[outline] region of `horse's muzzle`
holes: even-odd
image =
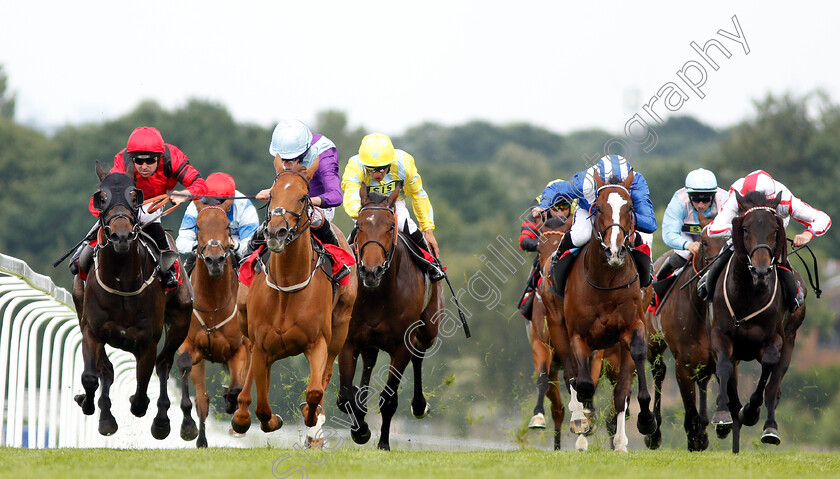
[[[368,268],[364,265],[360,263],[358,266],[358,272],[364,286],[368,288],[375,288],[379,286],[381,282],[385,269],[380,264],[372,268]]]
[[[213,256],[204,256],[204,262],[207,268],[209,276],[213,278],[217,278],[222,276],[224,272],[225,264],[225,260],[226,258],[222,255],[213,257]]]
[[[265,231],[266,246],[273,252],[278,253],[282,253],[288,241],[289,229],[284,227],[277,228],[275,229],[270,226]]]
[[[753,286],[764,286],[768,284],[770,275],[772,272],[772,265],[766,266],[759,265],[757,266],[750,266],[749,269],[753,282]]]
[[[626,260],[626,255],[627,249],[622,247],[615,249],[612,247],[605,246],[604,251],[607,261],[608,266],[612,268],[619,268],[623,267]]]

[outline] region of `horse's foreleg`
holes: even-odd
[[[181,389],[181,398],[180,407],[182,411],[183,418],[180,430],[180,435],[183,440],[190,441],[196,438],[198,434],[198,430],[194,421],[191,415],[192,405],[189,393],[190,389],[189,384],[189,377],[193,366],[192,345],[188,338],[184,343],[180,349],[180,353],[177,362],[177,366],[180,377]]]
[[[82,337],[82,352],[84,363],[84,369],[81,378],[81,382],[86,394],[76,395],[75,400],[79,405],[85,415],[92,415],[95,410],[94,400],[96,390],[99,385],[99,377],[100,373],[98,366],[100,362],[98,359],[100,349],[104,349],[104,347],[95,337],[90,329],[90,327],[85,321],[81,321]]]
[[[160,382],[160,391],[157,406],[158,412],[153,421],[151,430],[153,437],[160,440],[166,438],[170,432],[170,421],[168,417],[168,410],[171,404],[168,394],[167,384],[174,361],[175,354],[186,338],[188,333],[191,319],[192,305],[191,289],[188,283],[178,288],[178,294],[169,301],[164,313],[164,323],[167,327],[163,346],[155,361],[155,370]],[[181,265],[181,275],[186,274]]]
[[[642,435],[649,435],[655,433],[658,428],[657,420],[650,409],[650,402],[651,398],[647,386],[646,381],[647,343],[645,339],[645,326],[643,321],[637,321],[630,335],[629,341],[629,350],[637,372],[638,384],[638,388],[637,399],[640,407],[640,411],[637,420],[637,428]],[[622,338],[626,341],[627,335]]]
[[[764,430],[761,439],[763,443],[776,445],[780,444],[781,440],[778,431],[778,425],[775,419],[775,410],[781,398],[781,382],[789,366],[791,360],[795,338],[795,331],[792,336],[788,334],[782,346],[780,357],[772,372],[765,394],[765,405],[767,408],[767,418],[764,425]]]
[[[569,384],[570,394],[569,408],[571,413],[570,424],[570,430],[576,434],[587,434],[591,429],[591,424],[584,411],[584,402],[591,401],[594,394],[594,386],[589,365],[591,349],[577,334],[571,338],[570,345],[573,363],[566,366],[567,370],[572,368],[572,379]]]
[[[103,346],[100,349],[99,354],[102,389],[98,403],[100,410],[100,416],[98,428],[100,434],[104,436],[108,436],[112,435],[117,431],[118,427],[116,420],[111,412],[110,388],[114,380],[114,369],[112,364],[109,360]]]
[[[398,403],[397,392],[404,372],[411,357],[411,354],[405,345],[400,345],[392,356],[387,383],[380,396],[380,409],[382,416],[381,436],[378,444],[378,448],[384,450],[390,450],[390,426],[392,418],[397,409]]]
[[[305,405],[301,406],[305,425],[311,428],[315,426],[318,420],[318,409],[323,399],[325,388],[323,383],[324,371],[326,366],[328,354],[328,342],[324,336],[319,336],[316,340],[304,353],[308,361],[310,369],[310,380],[306,390]]]
[[[700,418],[697,410],[696,403],[695,381],[691,369],[681,361],[678,358],[675,362],[675,373],[678,386],[685,410],[684,427],[687,437],[687,447],[689,451],[694,451],[705,450],[708,446],[708,436],[704,441],[701,435],[705,433],[704,428],[701,424]]]
[[[629,350],[624,347],[621,348],[620,364],[618,378],[613,390],[613,401],[615,424],[615,431],[613,437],[613,447],[615,452],[627,452],[628,439],[626,433],[626,419],[627,407],[629,403],[630,393],[633,377],[635,371],[634,362],[635,358]]]
[[[238,408],[231,420],[231,427],[237,434],[245,434],[250,427],[251,421],[249,409],[252,399],[252,387],[254,380],[253,370],[255,365],[255,360],[254,356],[258,354],[258,348],[251,343],[248,365],[243,383],[243,387],[237,398]]]
[[[248,369],[248,365],[250,353],[244,340],[232,357],[227,362],[228,368],[230,372],[231,378],[227,393],[225,397],[226,408],[225,412],[228,414],[233,414],[237,406],[237,399],[239,394],[243,388],[243,382]]]
[[[131,406],[130,411],[137,417],[143,417],[146,413],[150,400],[147,394],[148,385],[155,365],[155,349],[154,345],[150,345],[146,350],[135,354],[137,362],[136,375],[136,393],[129,398]]]
[[[411,404],[412,413],[416,419],[425,418],[429,413],[431,409],[422,391],[422,367],[423,357],[412,354],[411,359],[414,377],[414,383],[413,396]]]
[[[555,367],[550,370],[549,375],[550,382],[546,394],[551,402],[551,411],[554,424],[554,450],[561,450],[561,438],[562,426],[565,415],[565,410],[560,393],[559,382],[559,376],[558,367]]]
[[[374,390],[369,386],[371,379],[372,373],[378,358],[379,349],[372,347],[362,348],[360,353],[362,360],[362,367],[359,390],[356,394],[356,402],[361,410],[366,413],[369,412],[368,407],[368,401]],[[379,412],[378,409],[374,412]]]
[[[365,411],[359,406],[357,397],[359,390],[353,384],[356,369],[359,350],[351,341],[346,341],[339,354],[339,393],[337,401],[337,408],[348,415],[350,420],[349,428],[353,441],[358,444],[365,444],[371,438],[371,431],[365,420]]]
[[[650,435],[645,437],[645,444],[650,449],[656,449],[660,447],[662,439],[660,427],[662,422],[661,411],[662,384],[666,375],[667,369],[663,355],[665,348],[664,339],[660,336],[648,338],[648,359],[651,366],[651,370],[654,381],[654,404],[653,411],[657,426],[654,432]]]
[[[716,357],[716,374],[718,379],[719,391],[716,410],[712,417],[711,424],[715,426],[720,437],[725,429],[728,435],[728,428],[732,425],[733,420],[730,409],[729,384],[734,375],[734,367],[732,359],[733,349],[731,339],[719,331],[714,329],[712,331],[712,344]]]
[[[209,413],[209,396],[207,392],[206,381],[206,361],[200,358],[190,371],[190,376],[195,387],[195,398],[196,412],[199,419],[199,427],[197,435],[196,448],[205,448],[208,446],[205,429],[206,419]]]
[[[272,432],[280,428],[283,423],[282,419],[279,415],[273,414],[268,401],[268,392],[270,385],[270,370],[271,366],[261,348],[255,345],[252,349],[252,359],[250,371],[256,384],[257,396],[257,403],[255,409],[255,413],[261,424],[261,429],[265,432]],[[239,409],[234,416],[234,420],[239,415],[243,408],[243,404],[242,397],[245,392],[244,388],[239,398]],[[250,388],[246,383],[246,389]],[[247,404],[244,409],[247,411]],[[235,432],[240,432],[235,428]]]
[[[749,400],[739,412],[739,421],[742,425],[749,426],[755,425],[758,421],[760,414],[760,407],[767,383],[770,375],[779,361],[781,352],[782,340],[781,336],[776,335],[769,344],[766,345],[761,355],[761,373],[755,390],[750,396]]]

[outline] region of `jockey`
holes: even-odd
[[[569,233],[563,236],[553,261],[564,262],[556,267],[558,271],[565,271],[571,264],[573,255],[563,255],[574,247],[581,247],[591,239],[593,226],[589,210],[597,195],[595,183],[595,174],[607,182],[613,177],[617,177],[619,181],[625,180],[633,169],[626,159],[618,155],[608,155],[601,158],[598,163],[584,171],[575,174],[571,180],[552,183],[544,191],[539,205],[533,209],[532,215],[536,217],[559,197],[575,198],[578,202],[573,223]],[[652,233],[657,229],[657,225],[648,187],[644,176],[638,172],[634,172],[630,192],[635,218],[635,229],[640,233],[635,240],[635,248],[631,251],[639,273],[640,287],[649,286],[651,279],[651,269],[650,244],[652,240]]]
[[[330,225],[335,213],[334,208],[342,203],[342,193],[340,185],[337,148],[331,140],[320,134],[314,134],[300,120],[282,120],[275,127],[269,147],[269,152],[272,157],[280,157],[284,162],[296,162],[308,168],[318,158],[318,167],[310,183],[310,196],[312,204],[315,208],[311,221],[312,232],[321,242],[341,246]],[[253,251],[263,240],[262,228],[260,228],[249,246],[249,251]],[[269,201],[271,187],[260,191],[254,198]]]
[[[786,227],[791,216],[807,227],[804,232],[796,235],[793,240],[793,247],[799,247],[808,243],[813,237],[823,235],[831,226],[831,219],[827,214],[812,207],[792,194],[785,185],[775,180],[763,170],[756,170],[745,177],[735,181],[729,190],[729,194],[720,212],[709,226],[709,235],[713,237],[731,237],[732,219],[741,214],[735,193],[737,190],[742,196],[754,191],[762,192],[770,200],[781,194],[781,200],[775,212],[783,218]],[[733,253],[733,248],[730,240],[720,253],[718,257],[698,284],[698,294],[703,300],[712,301],[718,275]],[[788,307],[791,313],[796,311],[804,302],[804,294],[797,281],[788,262],[778,269]]]
[[[201,200],[204,204],[217,205],[223,202],[228,198],[232,198],[232,204],[227,213],[229,224],[230,237],[232,241],[231,251],[235,256],[234,267],[243,259],[248,243],[259,225],[257,212],[251,201],[236,189],[235,181],[229,174],[217,172],[209,175],[206,180],[207,188],[206,196]],[[181,254],[188,255],[184,265],[190,275],[196,261],[197,232],[196,221],[198,212],[195,204],[191,202],[187,208],[181,223],[176,243],[178,249]]]
[[[342,178],[341,186],[344,193],[344,208],[348,215],[355,220],[358,216],[361,206],[359,190],[364,183],[373,192],[388,194],[395,189],[398,182],[404,183],[395,206],[399,229],[406,231],[415,243],[439,259],[439,248],[433,232],[435,226],[433,210],[427,194],[422,185],[422,180],[416,168],[414,158],[405,151],[394,148],[389,137],[380,133],[372,133],[363,138],[358,154],[350,158]],[[426,273],[432,281],[439,281],[446,275],[434,263],[426,262]],[[406,194],[410,199],[420,227],[410,218],[405,203]]]
[[[128,140],[126,147],[114,156],[114,165],[109,173],[126,173],[126,162],[133,162],[136,185],[143,193],[145,198],[150,198],[167,193],[173,194],[170,201],[177,206],[191,197],[201,197],[206,193],[207,185],[197,170],[189,164],[188,158],[178,147],[164,142],[161,133],[154,127],[139,127],[134,130]],[[144,230],[156,243],[161,252],[172,251],[169,245],[160,220],[162,212],[148,213],[147,206],[142,206],[138,219]],[[161,280],[165,289],[170,289],[179,286],[175,271],[177,262],[166,271],[161,273]],[[71,262],[71,273],[78,274],[79,262],[75,257]],[[97,218],[100,212],[93,207],[93,199],[90,200],[89,210]],[[186,191],[172,191],[179,182],[187,187]],[[81,249],[90,246],[84,245]]]
[[[519,239],[520,250],[537,252],[539,241],[538,221],[530,213],[541,201],[543,195],[538,195],[529,207],[527,216],[521,226],[521,233]],[[530,321],[534,298],[533,291],[537,288],[541,275],[539,259],[538,254],[530,271],[525,290],[518,303],[521,314]],[[573,202],[561,195],[549,209],[546,221],[556,218],[564,223],[574,211]],[[565,180],[557,179],[548,184],[546,188],[553,184]]]
[[[698,211],[702,211],[705,218],[713,218],[720,212],[727,195],[726,190],[718,187],[715,174],[707,169],[699,168],[688,173],[685,179],[685,186],[675,192],[665,211],[662,223],[662,237],[665,244],[675,251],[655,274],[656,280],[653,284],[657,295],[662,296],[670,283],[667,279],[676,270],[685,265],[691,254],[700,254],[700,240],[701,232]]]

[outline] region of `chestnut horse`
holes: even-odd
[[[805,306],[790,314],[786,308],[779,279],[778,267],[787,267],[787,247],[783,219],[776,213],[781,194],[769,201],[761,192],[752,192],[742,197],[736,190],[736,199],[743,216],[733,219],[731,232],[734,252],[716,284],[713,303],[713,317],[711,329],[711,344],[716,360],[716,373],[720,387],[716,410],[711,421],[716,427],[719,436],[724,437],[731,430],[733,434],[732,453],[739,452],[740,431],[741,425],[752,426],[759,420],[762,397],[767,408],[767,416],[760,442],[777,445],[781,442],[774,413],[781,396],[781,381],[790,364],[797,330],[805,318]],[[736,362],[758,360],[761,365],[761,373],[758,383],[747,404],[742,407],[738,396]]]
[[[248,341],[239,330],[236,297],[239,284],[232,257],[232,244],[227,214],[234,200],[228,199],[222,203],[210,205],[198,200],[194,201],[197,211],[196,221],[197,259],[204,261],[194,269],[190,279],[195,293],[191,326],[187,337],[179,350],[178,365],[182,383],[181,408],[185,416],[181,428],[181,436],[185,441],[197,438],[196,447],[206,447],[205,422],[209,412],[209,398],[206,385],[205,360],[225,364],[231,378],[225,399],[227,413],[231,415],[235,411],[238,394],[242,390],[249,359]],[[198,431],[191,415],[188,375],[195,386],[196,408],[199,419]]]
[[[278,154],[274,162],[277,173],[272,189],[264,231],[270,255],[264,270],[256,274],[248,291],[238,296],[245,299],[244,317],[251,346],[251,359],[242,392],[238,396],[238,408],[232,419],[232,427],[236,433],[245,433],[250,426],[251,384],[256,381],[257,397],[256,415],[264,432],[271,432],[282,427],[282,417],[272,413],[268,400],[271,365],[277,360],[303,353],[309,363],[310,377],[302,407],[304,422],[311,429],[324,423],[323,397],[332,375],[332,365],[345,340],[356,293],[355,274],[351,275],[350,284],[333,290],[333,284],[327,275],[324,255],[314,249],[310,230],[313,207],[309,194],[309,183],[318,167],[317,158],[308,169],[287,161],[284,165]],[[320,444],[321,438],[308,435],[306,444]],[[342,240],[342,245],[349,253],[349,245]]]
[[[689,451],[705,450],[709,443],[706,427],[709,423],[707,408],[707,385],[715,369],[715,361],[712,353],[709,332],[709,312],[707,303],[699,298],[694,284],[689,282],[695,275],[713,261],[725,243],[725,239],[709,237],[707,226],[712,221],[698,212],[701,229],[700,252],[692,255],[684,268],[678,272],[665,302],[661,304],[658,316],[648,313],[649,325],[655,327],[648,332],[658,331],[675,359],[675,374],[685,410],[684,427],[686,432]],[[651,367],[655,383],[654,412],[659,422],[660,416],[661,381],[665,374],[665,363],[660,360]],[[670,250],[661,256],[655,264],[656,271],[674,253]],[[649,356],[653,357],[656,353],[649,339]]]
[[[617,416],[617,429],[614,440],[615,451],[627,452],[627,438],[625,430],[625,417],[633,375],[638,370],[638,401],[641,408],[636,425],[642,434],[649,435],[656,429],[656,420],[650,409],[650,396],[646,386],[645,367],[647,350],[645,322],[643,317],[637,270],[628,252],[635,232],[633,206],[629,191],[634,176],[632,171],[622,183],[615,178],[608,184],[595,175],[597,196],[593,205],[594,220],[592,238],[582,248],[569,273],[562,312],[569,339],[571,354],[566,366],[567,374],[571,375],[570,386],[571,394],[572,432],[578,434],[587,432],[590,428],[579,401],[591,401],[595,390],[595,384],[590,373],[592,351],[621,344],[621,352],[618,382],[614,389],[614,405]],[[558,328],[552,328],[552,342],[559,341]]]
[[[411,361],[414,374],[414,392],[411,408],[415,417],[422,418],[429,414],[430,408],[422,392],[422,361],[435,341],[441,319],[438,314],[444,311],[442,286],[440,282],[430,284],[423,272],[411,258],[405,242],[411,239],[400,239],[395,203],[402,188],[398,187],[387,197],[371,192],[363,185],[360,191],[361,207],[357,221],[358,230],[354,244],[358,262],[358,271],[363,283],[354,306],[347,340],[339,355],[340,386],[338,407],[352,418],[351,436],[357,444],[365,444],[370,438],[371,432],[364,418],[367,411],[368,383],[379,350],[387,351],[391,358],[387,383],[381,394],[379,406],[382,416],[381,434],[378,447],[390,451],[389,433],[391,420],[397,409],[397,392],[405,369]],[[353,382],[359,354],[363,357],[364,367],[362,377],[361,389],[354,386]]]
[[[170,404],[167,391],[167,382],[175,353],[187,334],[192,306],[192,292],[187,283],[165,293],[159,280],[158,263],[152,252],[155,242],[151,238],[141,239],[142,233],[138,218],[139,209],[143,202],[142,192],[135,187],[133,163],[126,164],[127,173],[107,173],[97,161],[96,172],[102,184],[93,199],[93,206],[99,210],[99,242],[95,248],[94,263],[86,284],[77,275],[74,279],[73,294],[82,334],[82,352],[85,366],[81,378],[85,393],[75,396],[85,415],[93,415],[95,392],[101,380],[99,433],[108,437],[116,432],[119,427],[111,412],[110,388],[114,379],[114,370],[105,352],[105,344],[132,353],[137,361],[136,375],[137,387],[135,394],[130,397],[131,413],[138,417],[145,416],[150,400],[146,392],[154,368],[160,381],[160,394],[157,403],[158,412],[152,423],[151,432],[156,439],[166,439],[171,429],[167,414]],[[167,336],[159,355],[157,350],[164,328]]]

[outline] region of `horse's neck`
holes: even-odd
[[[618,269],[609,266],[606,256],[597,245],[600,242],[593,236],[589,242],[581,248],[579,255],[583,253],[585,257],[585,265],[587,270],[593,279],[602,278],[614,280],[630,278],[621,278],[628,272],[635,274],[635,266],[633,260],[629,251],[626,252],[624,265]]]
[[[269,265],[271,276],[285,286],[292,284],[297,284],[306,280],[312,274],[312,261],[315,254],[311,243],[311,235],[310,230],[308,227],[302,234],[291,243],[287,245],[281,253],[270,252]]]
[[[382,284],[385,286],[397,285],[400,271],[404,260],[408,259],[409,253],[406,247],[398,237],[389,267],[384,273],[382,279]],[[409,264],[407,266],[412,267],[417,265]],[[408,263],[412,263],[410,259]]]
[[[194,280],[194,290],[196,297],[195,301],[199,302],[199,306],[203,308],[214,308],[219,307],[227,303],[237,284],[238,280],[232,264],[232,259],[228,257],[225,263],[224,273],[220,276],[216,278],[210,276],[206,266],[203,262],[197,261],[193,271],[192,277]],[[199,298],[199,293],[206,290],[207,294]]]

